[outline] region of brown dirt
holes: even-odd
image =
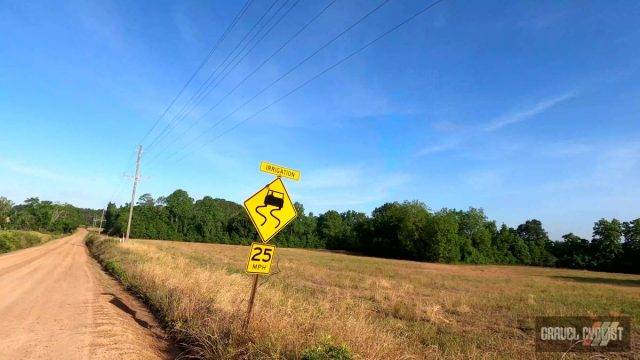
[[[142,304],[123,290],[119,284],[105,274],[89,255],[83,241],[87,231],[82,229],[70,236],[49,242],[44,245],[15,252],[0,256],[0,359],[166,359],[174,357],[175,352],[166,340],[166,336],[153,317]]]

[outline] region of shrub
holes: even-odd
[[[0,231],[0,253],[4,253],[34,246],[41,244],[52,239],[52,236],[43,234],[39,234],[32,232],[9,230],[6,231]]]

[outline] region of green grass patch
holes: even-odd
[[[353,358],[347,347],[343,345],[335,345],[328,343],[323,343],[311,349],[305,350],[302,355],[302,360],[352,360]]]
[[[22,249],[40,245],[55,238],[55,235],[41,233],[33,231],[3,230],[0,233],[0,254]]]

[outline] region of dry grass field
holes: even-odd
[[[535,357],[533,337],[534,317],[540,315],[601,315],[626,314],[631,316],[637,339],[640,320],[640,276],[517,266],[483,266],[435,264],[373,258],[298,249],[277,249],[275,269],[273,276],[261,279],[254,316],[248,334],[240,331],[252,278],[243,272],[249,247],[224,245],[138,240],[123,244],[108,240],[90,240],[89,245],[96,257],[131,289],[145,298],[177,338],[190,346],[196,356],[210,358],[250,358],[255,359],[310,358],[314,348],[320,353],[335,346],[346,349],[357,359],[504,358],[530,359]],[[638,352],[636,340],[633,349]]]

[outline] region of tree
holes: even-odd
[[[621,223],[617,220],[601,220],[595,223],[592,243],[571,233],[563,236],[563,241],[551,242],[539,219],[528,220],[514,229],[502,224],[499,229],[495,221],[490,221],[482,209],[470,208],[466,210],[443,209],[432,214],[424,203],[416,201],[386,203],[374,210],[370,217],[361,212],[349,211],[341,213],[330,210],[318,216],[306,212],[302,204],[294,203],[299,216],[274,238],[273,242],[279,246],[349,250],[386,257],[450,263],[489,263],[552,266],[556,260],[559,266],[640,273],[640,219]],[[149,192],[140,196],[134,209],[132,228],[132,237],[238,244],[248,244],[258,239],[253,225],[242,206],[233,202],[207,196],[195,202],[186,191],[178,189],[166,197],[161,196],[155,199]],[[0,196],[0,227],[8,226],[2,220],[9,217],[11,228],[28,230],[70,232],[82,224],[90,224],[95,216],[100,216],[100,210],[80,209],[70,205],[43,201],[35,197],[15,206],[6,198]],[[126,204],[119,208],[110,202],[105,211],[105,231],[111,235],[121,235],[126,226],[128,211]]]
[[[155,205],[155,201],[153,197],[150,193],[146,193],[142,195],[138,198],[138,200],[137,205],[152,206],[153,206]]]
[[[522,239],[528,248],[531,261],[531,265],[546,266],[552,266],[555,260],[548,250],[551,248],[551,242],[545,230],[544,230],[540,221],[536,219],[526,221],[524,224],[519,225],[516,231],[517,235]]]
[[[372,232],[370,239],[365,239],[369,244],[365,244],[365,250],[373,254],[386,257],[416,259],[420,259],[426,253],[427,239],[422,238],[426,235],[424,227],[430,214],[425,204],[417,201],[407,202],[400,203],[387,203],[377,208],[373,211],[371,220]]]
[[[236,244],[242,244],[247,245],[254,241],[258,241],[258,235],[254,228],[252,223],[248,216],[245,212],[239,212],[234,216],[230,219],[227,225],[227,231],[230,237],[231,243]]]
[[[0,197],[0,228],[9,228],[21,230],[31,230],[44,232],[67,233],[72,231],[82,225],[91,225],[94,218],[101,211],[89,209],[81,209],[65,203],[54,203],[50,201],[42,201],[36,197],[32,197],[25,200],[23,204],[13,206],[13,203],[4,197]]]
[[[228,219],[224,212],[224,209],[220,207],[218,202],[214,199],[206,195],[203,199],[196,201],[194,206],[195,222],[198,233],[205,242],[229,243],[229,237],[226,228]]]
[[[24,203],[27,206],[34,206],[40,203],[40,201],[38,197],[30,197],[25,200]]]
[[[593,259],[593,266],[599,270],[612,271],[616,268],[616,261],[622,252],[622,246],[620,242],[622,235],[622,224],[616,219],[611,220],[601,219],[593,225],[593,238],[591,244]]]
[[[193,200],[186,191],[179,189],[168,196],[166,201],[167,203],[166,207],[169,213],[169,218],[172,225],[174,226],[178,233],[182,234],[189,238],[190,227],[193,215]]]
[[[466,211],[460,211],[456,212],[459,220],[459,231],[461,250],[461,257],[465,262],[478,263],[488,263],[493,261],[493,251],[491,247],[492,234],[496,232],[495,223],[490,223],[487,218],[483,210],[471,207]]]
[[[511,228],[504,224],[502,224],[500,229],[495,234],[492,239],[492,245],[494,249],[494,259],[497,263],[508,264],[513,264],[524,263],[524,260],[517,257],[518,250],[516,250],[517,243],[521,243],[523,248],[527,247],[517,235],[514,229]],[[522,259],[523,253],[518,254]],[[527,262],[531,260],[528,258]]]
[[[12,201],[6,198],[7,197],[0,196],[0,229],[7,228],[10,223],[10,218],[12,211],[14,205]]]
[[[345,229],[344,237],[341,243],[342,249],[352,251],[362,251],[363,238],[367,236],[370,219],[363,213],[350,210],[342,213],[341,215]]]
[[[294,204],[298,216],[291,224],[275,237],[275,243],[282,246],[295,247],[318,248],[325,248],[326,244],[324,240],[319,238],[317,234],[317,218],[310,213],[307,215],[302,204],[295,202]]]
[[[580,237],[571,233],[562,236],[563,241],[553,244],[552,251],[557,260],[556,266],[580,269],[591,267],[592,261],[590,251],[590,245],[588,240]]]
[[[460,261],[461,257],[461,251],[459,231],[459,222],[457,214],[453,212],[445,209],[436,213],[427,219],[425,224],[424,231],[425,232],[420,245],[418,259],[446,263],[454,263]]]
[[[104,223],[105,232],[109,235],[113,235],[120,236],[123,232],[118,221],[119,214],[119,210],[113,202],[109,202],[106,209],[105,214],[105,225]]]
[[[331,210],[319,216],[317,220],[317,231],[319,238],[326,242],[327,249],[345,249],[344,243],[343,243],[347,236],[347,228],[343,221],[342,216],[337,211]]]
[[[623,223],[623,229],[624,243],[622,244],[623,256],[621,266],[622,270],[626,272],[636,273],[640,273],[640,218]]]

